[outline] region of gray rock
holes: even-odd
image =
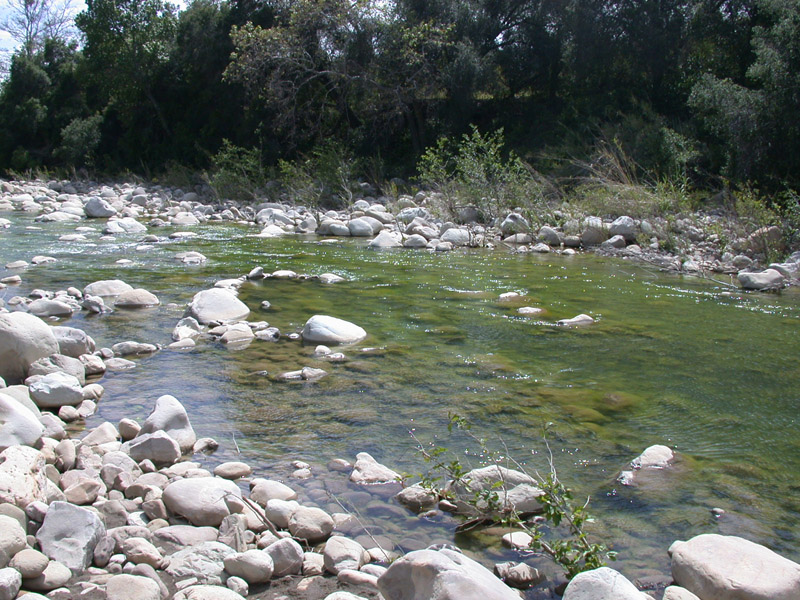
[[[157,399],[153,410],[142,425],[139,435],[144,435],[154,433],[158,431],[163,431],[177,442],[182,453],[186,453],[190,451],[197,439],[184,406],[174,397],[170,395],[163,395]]]
[[[73,376],[77,379],[81,385],[85,385],[85,379],[86,371],[83,362],[79,359],[56,353],[47,357],[39,359],[30,365],[28,372],[28,376],[39,375],[44,375],[56,372],[64,372]]]
[[[428,240],[423,236],[419,234],[413,234],[403,239],[403,247],[408,248],[427,248]]]
[[[288,575],[299,574],[302,568],[304,556],[303,550],[299,543],[290,538],[283,538],[267,546],[264,551],[269,554],[273,561],[274,568],[273,577],[282,577]]]
[[[218,526],[227,515],[243,512],[244,505],[241,499],[241,492],[237,485],[231,481],[214,477],[204,477],[178,480],[172,482],[164,489],[162,498],[168,509],[177,514],[184,516],[193,524],[199,526]]]
[[[84,297],[91,296],[110,297],[114,297],[133,289],[130,285],[120,280],[99,280],[101,281],[96,281],[86,286],[83,291]]]
[[[196,293],[187,309],[187,315],[192,317],[202,324],[206,324],[212,321],[224,322],[245,319],[250,313],[249,308],[230,291],[223,288],[214,288]]]
[[[0,514],[0,567],[5,567],[10,559],[26,547],[26,532],[17,520],[4,514]]]
[[[30,303],[27,308],[30,314],[40,317],[71,317],[73,313],[73,308],[70,304],[54,299],[48,299],[40,298]]]
[[[760,273],[748,272],[740,272],[737,277],[739,282],[743,289],[755,290],[776,289],[783,287],[785,278],[780,272],[774,269],[768,269]]]
[[[160,304],[158,297],[147,290],[140,288],[126,291],[119,295],[114,302],[114,307],[131,309],[144,308],[156,306]]]
[[[438,495],[431,490],[418,485],[412,485],[401,490],[396,496],[397,500],[406,507],[415,512],[419,512],[434,507],[438,501]]]
[[[607,567],[601,568],[580,573],[571,580],[564,593],[563,600],[653,600],[650,596],[638,590],[631,582],[618,572]]]
[[[630,216],[620,216],[611,223],[609,230],[609,234],[612,236],[621,236],[627,242],[633,242],[636,240],[637,230],[635,222]]]
[[[626,242],[624,237],[620,235],[614,235],[600,244],[600,248],[605,249],[622,249],[626,247]]]
[[[224,559],[237,553],[227,545],[212,541],[202,543],[177,552],[169,556],[169,564],[165,571],[176,579],[196,578],[199,583],[221,584],[224,577]]]
[[[277,499],[287,501],[297,499],[297,492],[288,486],[278,481],[263,479],[256,479],[251,482],[252,490],[251,488],[250,499],[265,507],[269,501],[273,499]]]
[[[400,475],[396,472],[385,466],[379,463],[369,454],[365,452],[357,453],[356,459],[357,459],[350,477],[351,481],[358,484],[373,484],[395,482],[400,481]]]
[[[27,376],[29,366],[37,360],[59,352],[59,346],[51,329],[46,323],[37,317],[23,312],[13,312],[9,313],[0,313],[0,376],[8,385],[20,382]]]
[[[24,548],[15,554],[9,563],[9,566],[19,571],[22,576],[27,579],[37,577],[43,573],[49,562],[47,556],[40,552],[31,548]]]
[[[58,352],[69,357],[78,358],[83,355],[88,354],[92,354],[95,350],[95,341],[82,330],[77,328],[61,326],[52,327],[52,332],[57,342]]]
[[[299,503],[293,500],[282,500],[274,497],[266,502],[264,513],[268,520],[278,527],[284,529],[288,529],[290,519],[293,513],[300,508]]]
[[[304,340],[308,342],[326,344],[346,344],[359,342],[367,336],[366,330],[354,324],[344,320],[329,316],[323,315],[313,315],[306,323],[301,334]]]
[[[777,554],[765,547],[740,537],[711,534],[701,534],[685,542],[677,541],[669,548],[673,577],[676,583],[704,600],[795,600],[800,597],[800,565]]]
[[[449,228],[440,236],[440,242],[453,244],[453,246],[466,246],[470,244],[471,240],[471,235],[469,230],[460,228]]]
[[[14,398],[4,393],[0,393],[0,451],[12,446],[19,445],[34,446],[41,438],[45,429],[43,425],[30,410]]]
[[[84,212],[88,218],[108,218],[116,215],[117,211],[109,202],[102,198],[94,196],[89,198],[84,207]]]
[[[193,585],[179,591],[173,596],[172,600],[245,600],[243,596],[230,589],[217,586],[218,585]]]
[[[332,533],[334,526],[333,520],[329,514],[319,508],[302,506],[293,512],[289,520],[289,530],[293,537],[306,541],[311,544],[323,541]]]
[[[54,485],[46,476],[45,467],[46,463],[44,455],[36,449],[26,446],[11,446],[0,453],[0,502],[7,502],[23,508],[35,501],[46,502],[51,496]]]
[[[194,546],[205,542],[218,541],[218,530],[213,527],[197,527],[185,525],[175,525],[159,529],[154,532],[154,539],[161,545],[168,544],[179,547]]]
[[[36,534],[36,538],[43,552],[51,559],[59,562],[76,572],[81,572],[91,564],[95,546],[105,535],[105,527],[96,513],[90,510],[76,506],[66,502],[52,502],[48,509],[41,527]]]
[[[248,550],[248,551],[231,555],[224,559],[224,563],[225,569],[229,574],[240,577],[250,584],[267,583],[272,577],[274,568],[274,564],[271,556],[266,552],[262,550]]]
[[[141,435],[122,445],[122,451],[130,455],[135,461],[150,460],[157,465],[169,465],[173,464],[179,460],[181,456],[181,451],[178,442],[163,431],[155,431],[157,432]]]
[[[369,242],[368,246],[374,248],[382,249],[391,248],[398,248],[403,246],[402,241],[398,240],[398,236],[386,230],[382,230],[374,239]]]
[[[161,590],[159,585],[150,578],[141,576],[126,574],[119,574],[111,577],[106,584],[106,596],[107,600],[161,600]]]
[[[57,408],[63,406],[75,406],[83,402],[83,387],[78,379],[71,375],[61,372],[55,372],[43,376],[29,386],[31,397],[39,408]]]
[[[518,233],[525,233],[530,231],[530,226],[527,220],[517,213],[509,213],[502,222],[500,226],[501,231],[504,236],[507,236]]]
[[[484,567],[475,561],[454,550],[448,549],[437,550],[428,549],[411,552],[392,563],[388,570],[378,579],[378,589],[386,600],[519,600],[519,594],[502,582]]]
[[[368,561],[369,557],[363,546],[354,540],[341,536],[333,536],[327,540],[323,553],[325,569],[333,574],[338,574],[341,570],[346,569],[358,570]]]
[[[590,316],[585,314],[581,314],[574,317],[567,319],[562,319],[557,321],[557,325],[565,327],[577,327],[589,325],[594,323],[594,319]]]
[[[632,460],[631,465],[634,469],[647,468],[664,468],[668,467],[674,458],[674,454],[669,447],[662,445],[654,445],[649,447],[639,456]]]
[[[14,600],[17,596],[22,585],[22,575],[15,569],[5,568],[7,569],[0,569],[0,600]]]
[[[662,600],[700,600],[700,598],[691,592],[679,586],[671,585],[664,590],[664,594]]]
[[[25,586],[27,590],[47,592],[64,586],[71,579],[72,574],[69,568],[63,564],[55,560],[51,560],[48,565],[40,576],[35,578],[25,580]]]
[[[559,246],[562,242],[562,235],[554,229],[548,226],[544,226],[540,228],[537,236],[539,240],[551,246]]]

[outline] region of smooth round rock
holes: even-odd
[[[267,583],[272,577],[274,569],[274,564],[271,556],[266,552],[262,550],[250,550],[224,558],[225,569],[229,574],[240,577],[250,584]]]
[[[154,581],[148,577],[125,574],[119,574],[110,578],[106,584],[106,594],[107,600],[161,600],[161,591],[159,585]]]
[[[215,476],[233,480],[248,476],[252,474],[252,470],[250,466],[242,462],[232,461],[218,465],[213,472]]]

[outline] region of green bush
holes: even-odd
[[[323,206],[338,207],[349,204],[353,198],[353,189],[358,163],[343,145],[334,141],[330,141],[322,144],[313,150],[309,156],[302,156],[293,161],[280,160],[278,164],[281,188],[292,202],[311,206]]]
[[[447,138],[440,138],[435,145],[428,148],[419,160],[417,167],[420,182],[441,193],[445,202],[445,209],[452,214],[461,205],[475,204],[487,217],[498,217],[502,211],[521,206],[533,211],[543,204],[545,187],[534,171],[512,151],[506,154],[503,150],[505,144],[502,128],[490,134],[483,134],[473,125],[469,134],[464,134],[459,142],[455,143]]]
[[[241,200],[254,200],[263,189],[266,183],[266,175],[262,164],[260,151],[255,148],[248,149],[234,145],[229,140],[225,139],[221,148],[213,157],[211,174],[206,174],[206,179],[217,197]]]
[[[70,166],[75,167],[94,166],[94,154],[100,142],[101,137],[100,128],[103,118],[99,113],[87,118],[75,118],[65,127],[61,131],[61,144],[56,151],[56,156],[60,158]]]

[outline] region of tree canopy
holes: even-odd
[[[87,166],[114,172],[123,169],[158,171],[172,165],[206,168],[225,140],[238,147],[256,149],[266,167],[334,141],[358,157],[380,158],[387,170],[410,176],[419,157],[441,136],[461,136],[474,125],[486,132],[503,128],[514,151],[528,162],[548,162],[542,157],[588,155],[598,138],[616,141],[642,169],[658,177],[679,173],[698,181],[751,180],[763,186],[798,185],[800,163],[800,5],[792,0],[406,0],[194,0],[181,11],[163,0],[91,0],[74,21],[81,36],[77,45],[43,17],[22,12],[15,26],[24,39],[0,92],[0,168]],[[21,7],[53,7],[56,0],[19,0]]]

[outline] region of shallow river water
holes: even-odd
[[[795,289],[776,294],[745,294],[715,281],[664,274],[623,261],[591,256],[534,255],[476,249],[434,255],[424,251],[372,251],[356,239],[322,243],[316,238],[259,239],[252,228],[230,225],[196,227],[198,238],[137,249],[137,235],[100,241],[101,225],[82,242],[66,243],[57,240],[76,225],[36,224],[27,216],[4,214],[14,225],[0,233],[0,264],[50,254],[59,261],[22,270],[23,285],[0,290],[4,299],[38,288],[55,290],[115,277],[159,295],[159,308],[97,316],[78,314],[64,324],[85,329],[103,347],[126,339],[169,344],[171,331],[193,294],[220,279],[241,276],[257,265],[309,274],[338,273],[348,282],[328,286],[314,280],[267,280],[243,285],[240,297],[252,309],[250,320],[265,320],[285,333],[298,331],[311,314],[328,314],[361,324],[370,336],[358,346],[343,348],[348,362],[333,364],[313,359],[313,346],[282,338],[277,344],[256,340],[246,349],[230,350],[206,340],[189,352],[162,351],[139,360],[132,371],[109,373],[99,381],[107,391],[88,427],[127,416],[143,421],[160,394],[173,394],[185,404],[198,436],[212,436],[222,444],[218,453],[202,460],[208,467],[233,458],[251,463],[258,474],[289,479],[291,460],[309,461],[316,476],[306,481],[289,481],[309,499],[332,511],[341,503],[358,513],[379,541],[408,551],[433,542],[455,542],[486,562],[514,557],[491,534],[454,534],[454,522],[442,516],[423,521],[398,506],[349,487],[343,475],[326,470],[327,460],[366,451],[393,469],[416,475],[426,468],[409,430],[422,442],[436,441],[478,467],[474,442],[447,432],[448,413],[468,417],[475,434],[533,470],[547,469],[541,431],[545,423],[559,476],[581,497],[591,495],[592,531],[620,552],[616,566],[632,579],[669,573],[667,549],[672,541],[708,532],[743,535],[800,562],[800,367],[800,296]],[[672,469],[642,474],[636,487],[621,486],[615,478],[647,445],[671,445],[680,455]],[[266,377],[304,366],[324,367],[331,375],[315,383],[277,383]],[[558,328],[554,322],[581,313],[592,314],[597,323],[582,329]],[[194,249],[209,257],[206,265],[190,267],[174,260],[175,253]],[[521,305],[545,308],[543,315],[527,318],[516,313]],[[503,302],[498,295],[513,290],[523,296]],[[712,507],[727,511],[715,518]],[[0,278],[11,273],[0,265]],[[153,230],[164,237],[171,229]]]

